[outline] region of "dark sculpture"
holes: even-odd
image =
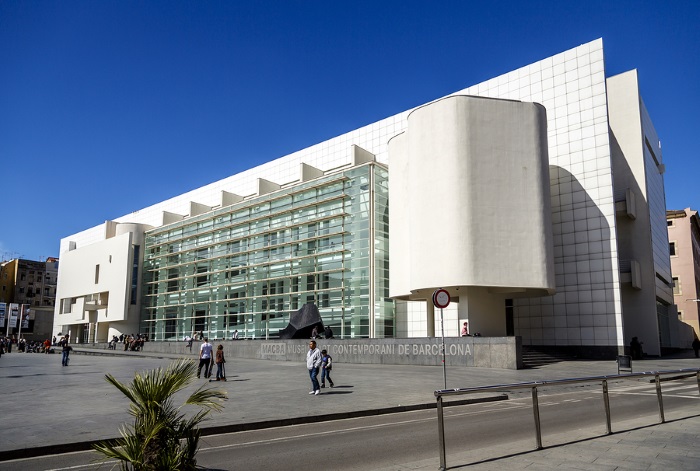
[[[316,305],[312,303],[307,303],[299,310],[290,314],[290,321],[287,327],[279,331],[279,339],[292,339],[311,338],[313,330],[316,326],[318,332],[322,332],[324,328],[322,320],[318,309]]]

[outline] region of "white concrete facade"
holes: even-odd
[[[418,108],[409,113],[407,130],[389,141],[390,169],[390,261],[390,297],[404,300],[427,300],[438,287],[448,290],[452,299],[459,302],[460,317],[467,319],[483,335],[497,336],[505,333],[504,299],[515,296],[553,294],[555,289],[545,110],[541,105],[514,101],[454,95]],[[504,215],[507,215],[510,231],[503,231]]]
[[[512,229],[507,222],[514,216],[507,212],[497,215],[502,222],[499,246],[524,238],[528,248],[535,242],[539,251],[528,255],[542,257],[528,273],[526,264],[516,271],[506,287],[543,290],[551,295],[514,299],[511,310],[513,334],[522,336],[524,345],[543,345],[595,351],[607,355],[622,351],[633,334],[639,336],[649,354],[660,353],[661,343],[654,327],[670,311],[665,280],[668,253],[664,258],[657,214],[663,202],[663,173],[659,142],[640,98],[635,74],[634,89],[624,87],[625,78],[606,80],[602,39],[585,44],[452,94],[513,100],[546,111],[546,133],[549,182],[549,216],[546,210],[530,213],[542,218],[532,227],[541,227],[551,220],[551,240],[546,230],[529,239],[532,234]],[[406,161],[389,161],[389,144],[395,136],[410,130],[411,113],[421,114],[420,108],[401,113],[162,202],[114,219],[114,223],[136,223],[156,227],[289,185],[308,179],[311,168],[316,176],[354,165],[359,149],[375,156],[378,162],[389,165],[390,183],[394,166],[401,173]],[[95,266],[91,257],[103,256],[109,248],[103,224],[62,239],[58,295],[64,299],[93,291],[92,280],[71,280],[80,265]],[[396,337],[440,334],[439,319],[425,302],[396,300]],[[458,335],[461,323],[474,311],[499,309],[501,299],[491,305],[460,306],[455,302],[446,313],[446,335]],[[476,267],[494,275],[512,274],[490,266],[487,256],[471,258],[470,264],[459,266],[464,260],[446,258],[442,269],[453,274]],[[610,131],[627,111],[638,118],[627,123],[628,129],[614,129],[615,139],[636,135],[638,143],[613,156]],[[417,251],[413,241],[392,230],[390,235],[391,265],[405,263],[400,254],[406,250]],[[634,246],[635,252],[623,259],[620,253],[620,237],[627,237],[619,226],[653,242]],[[636,223],[630,228],[628,215],[616,215],[620,194],[629,195],[628,207],[636,206]],[[626,162],[631,169],[643,162],[644,172],[628,172],[626,183],[614,178],[614,161]],[[94,245],[92,255],[63,269],[70,248],[80,251]],[[389,281],[399,298],[410,299],[411,286],[400,279]],[[449,278],[421,279],[415,288],[453,283]],[[132,319],[122,303],[109,308],[109,315]],[[469,190],[481,182],[476,177],[461,189],[456,180],[449,186],[470,196]],[[479,283],[462,283],[471,290],[488,289],[499,282]],[[476,254],[473,239],[459,240],[449,240]],[[487,165],[481,175],[491,177],[495,186],[503,183]],[[56,309],[56,325],[64,325],[60,308]],[[680,333],[668,340],[670,347],[684,334]],[[427,219],[424,228],[440,227]],[[469,299],[488,299],[477,292]],[[478,210],[487,211],[484,205],[471,205]],[[417,257],[418,263],[430,263],[426,258]],[[531,285],[522,282],[529,272]],[[64,322],[77,323],[85,319],[71,319]],[[636,185],[640,191],[624,192]],[[537,200],[526,201],[534,208]],[[488,328],[502,328],[502,322]],[[115,282],[129,283],[128,277]]]
[[[135,251],[135,247],[142,247],[144,230],[148,227],[137,224],[118,224],[107,222],[101,226],[105,233],[104,240],[62,253],[63,259],[59,265],[57,295],[54,319],[54,324],[63,334],[70,333],[71,338],[91,342],[106,342],[113,334],[138,332],[140,309],[140,290],[138,280],[133,284],[135,256],[141,259],[137,262],[140,266],[143,261],[142,255]],[[100,326],[111,326],[112,331],[101,330]],[[136,292],[132,294],[132,285],[136,286]]]

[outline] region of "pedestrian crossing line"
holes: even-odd
[[[656,392],[654,391],[650,391],[652,392],[620,392],[615,394],[623,395],[627,395],[650,396],[656,396]],[[669,394],[668,397],[680,398],[697,399],[695,400],[700,399],[700,396],[694,396],[674,394]]]
[[[630,391],[634,390],[654,388],[656,386],[646,383],[646,384],[642,384],[630,386],[624,386],[620,387],[617,385],[609,385],[609,392],[626,391]]]
[[[694,385],[679,385],[675,386],[662,386],[661,389],[663,393],[669,392],[684,391],[688,391],[688,393],[696,392],[698,391],[698,387]],[[610,390],[609,393],[624,392],[631,392],[633,391],[644,392],[644,390],[651,392],[655,394],[656,390],[655,385],[650,385],[643,388],[639,388],[619,389]]]
[[[486,403],[482,404],[482,408],[486,410],[509,409],[515,406],[523,406],[528,405],[529,401],[521,399],[513,400]]]
[[[681,390],[685,390],[698,392],[698,388],[697,385],[679,385],[681,386],[669,387],[663,387],[662,385],[662,391],[665,392],[671,392]]]
[[[624,391],[645,390],[643,389],[655,390],[655,386],[652,382],[651,384],[644,384],[631,386],[617,387],[610,387],[609,390],[610,393]],[[695,384],[680,384],[672,386],[667,384],[665,385],[662,384],[662,391],[673,391],[679,389],[693,389],[698,390],[698,386]]]
[[[490,412],[498,412],[506,410],[525,409],[529,408],[530,406],[529,405],[521,404],[514,404],[510,407],[489,409],[483,409],[477,413]],[[452,416],[456,416],[465,415],[464,413],[454,413],[450,415]],[[468,415],[472,415],[475,413],[471,413]]]
[[[672,395],[675,397],[683,397],[696,398],[700,399],[697,386],[693,385],[681,385],[673,387],[662,387],[662,394]],[[656,395],[656,389],[654,385],[645,385],[643,386],[636,386],[625,388],[610,389],[607,394],[614,395]],[[602,390],[594,392],[598,395],[603,394]],[[685,395],[679,395],[678,392],[685,392]]]

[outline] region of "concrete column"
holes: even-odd
[[[99,343],[100,342],[108,342],[110,338],[108,334],[109,328],[109,324],[106,322],[99,322],[95,324],[95,342]]]
[[[95,342],[97,326],[97,311],[92,310],[88,312],[88,330],[89,328],[88,337],[88,343],[93,343]]]
[[[431,300],[426,300],[426,308],[427,320],[426,318],[427,326],[427,337],[435,337],[435,313],[434,306]]]

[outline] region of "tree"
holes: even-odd
[[[102,460],[113,459],[121,460],[121,470],[147,471],[156,470],[196,470],[196,458],[201,432],[198,426],[211,411],[220,411],[223,407],[222,400],[226,398],[226,392],[202,386],[189,396],[182,405],[175,407],[173,396],[195,380],[197,364],[191,360],[182,359],[174,362],[164,370],[160,368],[141,374],[137,373],[130,385],[123,384],[111,375],[106,374],[106,380],[115,386],[131,401],[129,412],[134,418],[133,427],[125,424],[120,427],[121,439],[94,444],[94,449],[106,456]],[[188,419],[182,411],[183,406],[194,406],[201,409]]]

